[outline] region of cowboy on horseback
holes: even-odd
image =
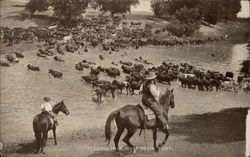
[[[51,119],[52,118],[54,122],[55,127],[56,126],[60,125],[59,124],[56,118],[56,116],[52,111],[53,106],[50,101],[52,99],[48,97],[44,97],[43,101],[44,99],[44,101],[41,105],[41,110],[42,110],[41,112],[49,115]]]
[[[142,104],[153,111],[158,121],[163,128],[163,129],[167,129],[167,124],[166,119],[164,116],[163,112],[160,107],[159,99],[160,95],[160,90],[156,87],[155,82],[155,80],[156,76],[154,72],[149,72],[149,73],[146,77],[146,78],[145,82],[141,85],[140,92],[141,94],[142,92]]]

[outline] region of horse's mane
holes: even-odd
[[[62,102],[61,100],[60,102],[54,105],[54,108],[58,107]]]
[[[55,112],[57,110],[55,109],[59,109],[58,108],[63,102],[64,101],[60,101],[60,102],[54,105],[52,111]]]

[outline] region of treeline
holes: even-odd
[[[88,7],[96,9],[98,9],[103,12],[110,12],[112,16],[117,13],[123,13],[130,12],[131,5],[135,5],[139,3],[139,1],[137,0],[31,0],[26,4],[25,9],[27,10],[33,15],[36,11],[40,12],[47,11],[49,7],[53,7],[54,15],[60,18],[60,24],[61,24],[68,27],[75,27],[81,18],[81,14],[85,12],[85,11]]]
[[[211,24],[215,24],[220,20],[222,19],[227,20],[233,20],[237,18],[237,13],[240,11],[241,7],[240,0],[152,0],[151,2],[151,6],[153,10],[155,16],[168,19],[175,15],[177,13],[182,9],[183,10],[184,8],[189,10],[192,11],[194,10],[198,12],[198,16],[195,17],[201,19]]]
[[[237,13],[241,10],[240,0],[151,0],[151,6],[155,16],[169,21],[171,23],[163,29],[170,31],[173,35],[180,36],[191,36],[199,30],[201,23],[210,24],[215,24],[222,19],[227,20],[235,20]],[[117,13],[123,14],[129,12],[132,5],[135,5],[139,3],[139,0],[30,0],[26,5],[26,10],[29,10],[32,16],[36,11],[46,11],[49,7],[53,8],[55,16],[59,17],[60,21],[60,24],[71,27],[75,27],[81,18],[81,14],[85,12],[86,8],[90,7],[91,8],[98,9],[103,12],[109,12],[112,16]]]
[[[240,0],[151,0],[151,5],[154,15],[154,16],[165,19],[170,21],[170,25],[165,28],[174,34],[174,35],[181,36],[185,35],[190,36],[199,29],[201,22],[209,24],[215,24],[221,20],[233,20],[237,18],[237,14],[241,8]]]

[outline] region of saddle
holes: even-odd
[[[139,104],[137,106],[136,104],[138,111],[138,112],[140,119],[140,125],[141,129],[146,129],[146,122],[149,120],[156,118],[155,114],[150,109],[143,105]]]
[[[156,118],[156,117],[153,111],[147,107],[141,104],[138,104],[138,105],[143,111],[148,120],[150,120]]]
[[[52,116],[51,116],[49,112],[45,111],[42,111],[41,114],[43,114],[47,115],[50,121],[51,125],[50,127],[52,128],[54,125],[54,120]]]

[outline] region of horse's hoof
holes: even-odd
[[[116,156],[121,157],[125,156],[120,152],[118,150],[116,153]]]
[[[155,152],[158,152],[160,150],[156,147],[154,147]]]
[[[158,151],[161,151],[162,147],[162,144],[159,144],[158,147]]]

